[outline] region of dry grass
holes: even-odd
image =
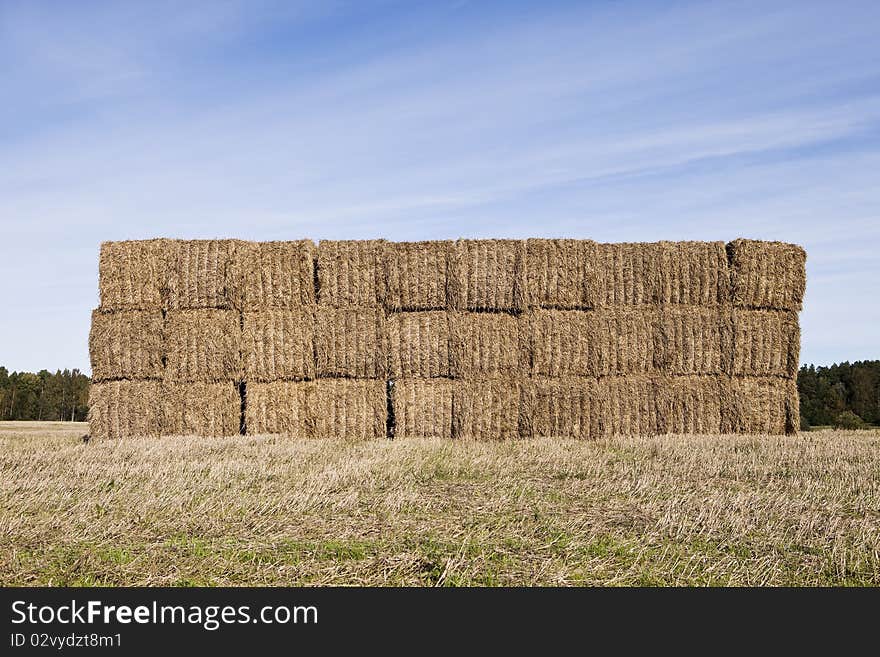
[[[0,585],[188,585],[395,584],[436,585],[629,585],[880,585],[880,435],[876,432],[816,432],[797,437],[737,436],[672,436],[579,442],[557,439],[488,443],[424,439],[354,443],[256,438],[125,440],[94,446],[78,442],[85,425],[3,423],[0,433]]]

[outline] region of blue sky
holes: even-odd
[[[610,241],[673,239],[728,240],[740,236],[798,242],[808,250],[808,289],[802,318],[804,363],[880,358],[880,306],[875,299],[880,266],[880,2],[777,2],[698,3],[334,2],[0,2],[0,300],[0,363],[12,369],[76,367],[88,372],[87,340],[91,309],[97,305],[97,262],[99,241],[157,236],[264,239],[385,237],[393,240],[493,236],[568,236]]]

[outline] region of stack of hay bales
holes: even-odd
[[[796,378],[799,353],[798,317],[805,285],[805,254],[799,246],[770,242],[671,242],[604,244],[574,239],[464,240],[431,242],[323,241],[316,247],[310,240],[254,243],[231,240],[151,240],[102,244],[100,268],[101,307],[94,311],[90,345],[94,382],[91,395],[92,433],[97,437],[192,434],[206,435],[269,434],[360,439],[417,436],[482,439],[546,436],[591,437],[616,434],[695,433],[789,433],[798,430]]]

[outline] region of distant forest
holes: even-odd
[[[846,428],[856,428],[867,425],[880,425],[880,361],[875,360],[816,367],[812,365],[801,367],[798,378],[802,427],[831,425]],[[87,417],[89,377],[77,370],[58,370],[54,373],[44,370],[37,373],[21,372],[8,373],[7,368],[0,366],[0,420],[84,421]]]

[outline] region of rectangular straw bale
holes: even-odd
[[[241,271],[235,265],[237,248],[245,248],[242,242],[235,240],[174,240],[169,243],[169,293],[168,308],[175,310],[213,308],[225,309],[240,308],[242,304],[242,285],[238,275]]]
[[[449,285],[450,307],[461,310],[495,310],[512,311],[525,309],[526,291],[524,262],[525,258],[525,241],[500,239],[468,240],[463,239],[456,242],[454,247]]]
[[[520,418],[520,435],[539,437],[569,437],[583,439],[594,437],[600,433],[599,401],[597,397],[598,380],[594,378],[574,378],[554,379],[541,377],[526,380],[523,384]]]
[[[722,372],[722,326],[723,316],[718,307],[684,306],[669,305],[652,313],[652,336],[653,363],[655,371],[671,375],[718,374]]]
[[[316,384],[311,382],[275,381],[267,383],[248,383],[246,391],[246,429],[248,435],[273,434],[283,434],[301,438],[314,437],[316,422],[313,411],[316,407]]]
[[[318,280],[318,302],[323,305],[339,307],[346,306],[379,306],[385,303],[385,279],[384,267],[387,244],[386,240],[346,240],[340,241],[322,240],[318,246],[317,276]]]
[[[386,303],[389,310],[396,311],[441,310],[448,307],[447,292],[448,270],[454,245],[454,241],[422,241],[418,242],[388,242],[385,252],[384,276],[386,281]]]
[[[451,335],[451,316],[447,311],[396,312],[390,314],[387,321],[389,341],[390,374],[395,378],[417,377],[421,378],[448,377],[452,376]]]
[[[456,378],[492,379],[517,377],[520,373],[525,371],[528,363],[528,355],[524,341],[520,335],[520,319],[507,313],[486,313],[458,312],[451,315],[451,347],[453,374]]]
[[[268,382],[278,380],[294,380],[311,379],[315,377],[315,306],[308,306],[295,309],[268,308],[261,311],[247,311],[243,312],[242,357],[245,379],[249,382]]]
[[[101,309],[105,311],[144,310],[161,310],[167,301],[169,280],[167,255],[171,241],[166,239],[144,240],[104,242],[100,246],[99,267],[99,285]]]
[[[376,307],[339,307],[319,306],[316,313],[316,372],[318,377],[384,378],[387,372],[388,360],[388,342],[384,310]]]
[[[592,326],[590,333],[592,337],[591,357],[593,373],[603,376],[641,374],[651,372],[653,359],[652,348],[652,311],[647,309],[621,308],[608,308],[584,313]]]
[[[652,378],[647,376],[632,375],[599,378],[597,385],[597,399],[599,422],[599,432],[604,435],[656,435],[659,427],[655,384]]]
[[[655,304],[659,302],[661,285],[660,274],[661,249],[657,243],[599,243],[597,247],[598,285],[597,301],[600,305],[610,306]]]
[[[452,415],[453,425],[453,438],[476,440],[501,440],[517,438],[519,434],[520,412],[520,383],[515,380],[471,380],[454,382]]]
[[[365,440],[386,438],[387,422],[387,394],[385,381],[359,381],[336,379],[316,380],[315,406],[310,411],[315,419],[315,436],[319,438],[339,438],[349,440]]]
[[[716,376],[669,376],[655,379],[658,414],[658,432],[676,434],[718,434],[721,429],[721,379]]]
[[[235,253],[235,278],[241,285],[242,308],[251,311],[272,308],[292,309],[315,304],[315,261],[318,252],[312,240],[241,242]]]
[[[737,239],[727,245],[730,263],[732,301],[739,308],[765,308],[795,311],[801,310],[806,281],[806,252],[799,245],[776,242]]]
[[[729,372],[736,375],[796,377],[799,365],[800,332],[797,312],[790,311],[734,309],[732,313],[732,354]]]
[[[92,321],[89,339],[89,348],[93,382],[115,379],[162,379],[164,372],[164,349],[163,316],[161,310],[145,311],[124,311],[108,313],[95,310],[92,314]]]
[[[122,380],[95,383],[91,384],[89,394],[89,432],[94,439],[111,439],[129,437],[154,437],[159,435],[161,430],[161,402],[162,394],[161,383],[157,381],[133,381]]]
[[[229,382],[221,383],[179,383],[165,384],[162,399],[162,436],[189,435],[210,437],[239,435],[241,420],[241,401],[237,384]]]
[[[242,379],[240,314],[236,311],[211,309],[167,311],[165,329],[167,357],[164,380],[172,382],[207,382],[234,381]]]
[[[659,263],[659,275],[656,301],[662,304],[686,304],[706,306],[713,306],[729,303],[729,276],[726,246],[724,242],[679,241],[675,242],[664,241],[657,244]]]
[[[563,239],[533,239],[527,239],[526,246],[525,276],[527,293],[526,301],[529,306],[534,307],[560,309],[591,309],[595,307],[598,293],[597,244],[591,240]]]
[[[773,377],[745,377],[735,376],[723,378],[722,397],[721,424],[723,433],[758,434],[780,435],[797,433],[800,428],[799,397],[795,380]]]
[[[395,437],[429,437],[452,438],[453,381],[446,379],[398,379],[393,382],[392,391],[392,401],[395,424]]]

